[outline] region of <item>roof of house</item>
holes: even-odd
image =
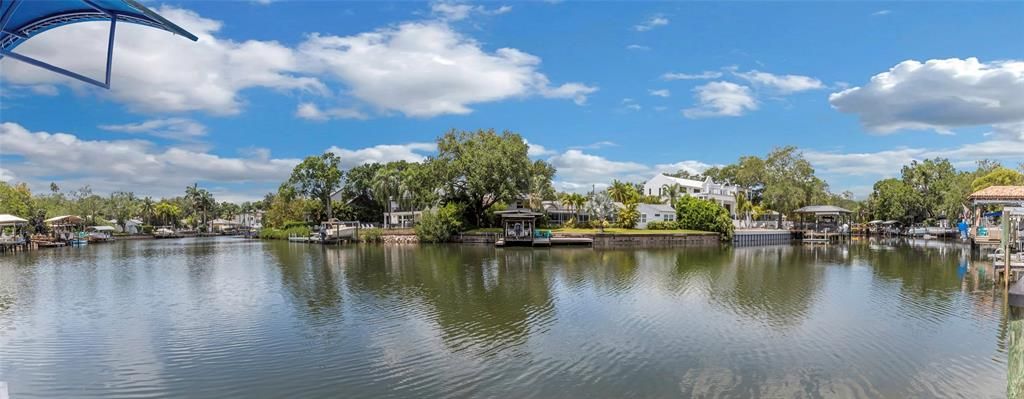
[[[674,214],[675,212],[674,208],[667,204],[638,204],[638,210],[642,213],[667,213]]]
[[[851,211],[837,206],[827,205],[813,205],[811,206],[806,206],[798,209],[793,212],[798,213],[823,214],[847,214],[852,213]]]
[[[660,176],[665,178],[675,183],[685,187],[700,188],[704,187],[704,181],[700,181],[696,180],[682,178],[670,176],[662,173],[654,177],[656,178]]]
[[[513,209],[502,211],[493,212],[499,215],[504,218],[525,217],[534,217],[541,216],[542,214],[531,210],[523,208]]]
[[[25,224],[28,222],[27,220],[13,215],[7,214],[0,214],[0,226],[7,226]]]
[[[46,223],[52,224],[60,222],[60,223],[75,224],[81,223],[82,219],[81,217],[73,215],[62,215],[64,216],[59,216],[44,220],[45,224]]]
[[[1024,201],[1024,186],[992,186],[985,188],[971,194],[968,198],[972,200],[1001,200]]]

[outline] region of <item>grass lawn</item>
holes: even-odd
[[[502,228],[498,227],[495,227],[491,228],[477,228],[462,232],[468,234],[479,233],[498,233],[502,232]]]

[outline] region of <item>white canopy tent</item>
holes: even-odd
[[[13,215],[7,214],[0,214],[0,227],[25,225],[29,222],[27,220]]]

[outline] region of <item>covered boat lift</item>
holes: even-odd
[[[803,242],[808,243],[826,243],[844,238],[851,234],[851,229],[849,228],[851,211],[837,206],[829,205],[814,205],[802,207],[793,212],[800,215],[799,226],[797,230],[801,233]],[[813,216],[813,225],[809,225],[805,218],[808,215]]]
[[[199,40],[196,36],[164,18],[135,0],[50,0],[40,1],[18,0],[0,0],[0,59],[7,57],[65,76],[106,89],[110,88],[115,33],[117,22],[138,24],[167,31],[194,41]],[[43,32],[69,24],[93,21],[109,21],[110,25],[107,47],[105,76],[102,81],[14,51],[17,46]]]

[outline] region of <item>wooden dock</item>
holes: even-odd
[[[808,230],[799,233],[802,242],[806,244],[829,244],[834,242],[842,241],[850,235],[846,234],[833,232],[819,232]]]

